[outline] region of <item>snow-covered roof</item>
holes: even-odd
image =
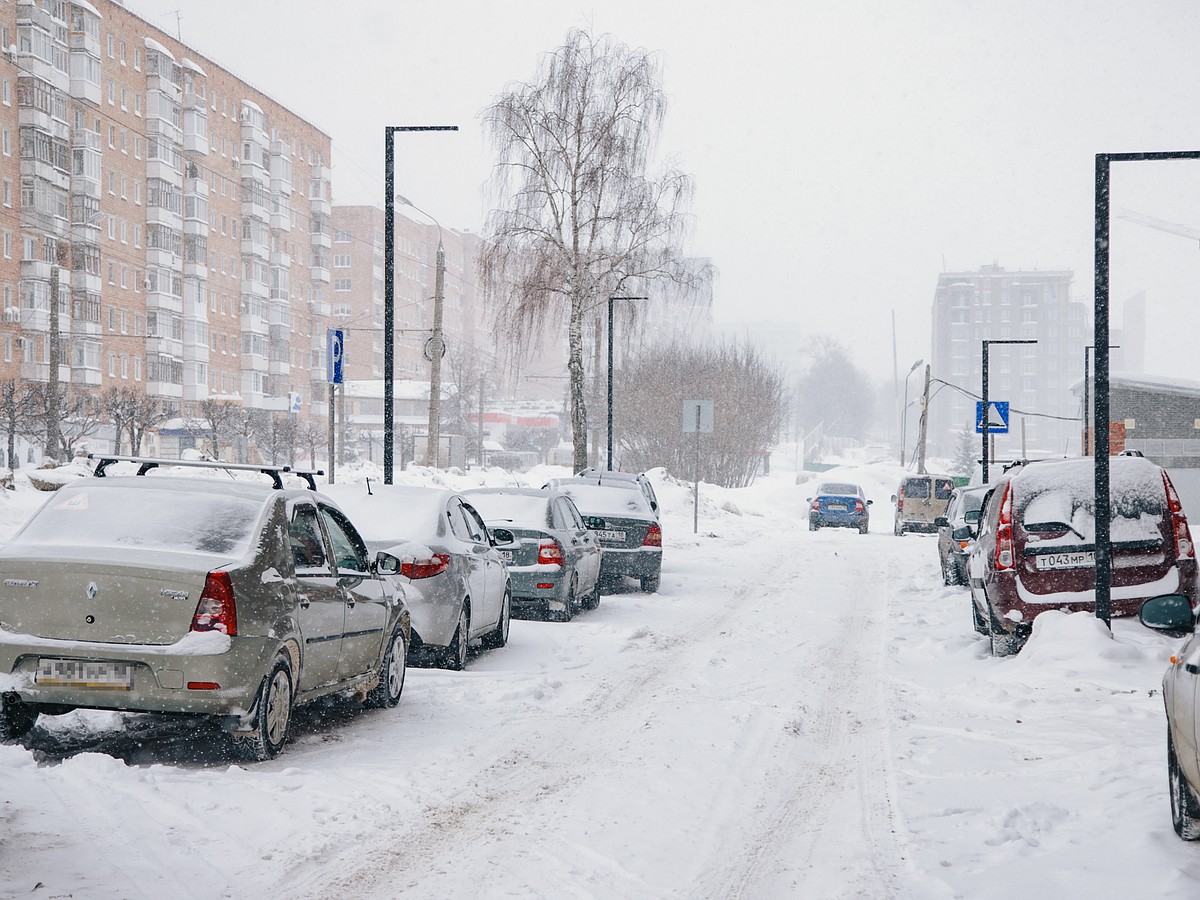
[[[250,108],[260,113],[266,115],[260,107],[252,101],[247,99],[242,99],[242,105]]]
[[[145,45],[148,49],[163,54],[175,62],[175,58],[171,52],[163,45],[152,38],[146,36],[145,41]]]
[[[1175,377],[1140,373],[1110,373],[1109,380],[1109,389],[1116,388],[1138,389],[1190,396],[1200,396],[1200,381]]]
[[[197,64],[193,61],[185,57],[181,61],[180,65],[184,68],[194,72],[202,77],[206,78],[208,77],[205,71]]]
[[[79,7],[89,13],[94,15],[98,18],[103,19],[103,15],[92,5],[85,0],[71,0],[73,6]]]

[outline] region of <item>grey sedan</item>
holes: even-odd
[[[600,572],[601,550],[599,541],[588,529],[570,498],[561,492],[524,488],[470,489],[463,494],[484,517],[485,522],[494,533],[511,535],[511,542],[500,546],[499,550],[507,565],[512,584],[514,608],[569,622],[577,608],[595,609],[600,603]]]
[[[355,483],[329,486],[325,489],[352,517],[373,549],[388,552],[402,559],[401,571],[394,579],[415,586],[418,597],[409,601],[415,654],[456,671],[466,666],[469,645],[478,640],[487,648],[504,647],[508,638],[511,609],[510,579],[505,566],[481,517],[458,491],[430,487]]]

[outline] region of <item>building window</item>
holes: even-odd
[[[334,268],[347,268],[351,266],[351,254],[335,254],[334,259]]]
[[[141,63],[142,57],[141,50],[135,46],[133,56],[133,65],[136,70],[141,70]]]
[[[116,377],[116,354],[111,351],[108,355],[109,369],[108,373],[110,377]]]
[[[336,292],[349,292],[352,290],[351,285],[351,279],[347,278],[342,279],[335,279],[333,283],[333,290]]]
[[[347,243],[351,242],[352,238],[351,232],[344,230],[336,230],[334,236],[334,241],[337,243]]]

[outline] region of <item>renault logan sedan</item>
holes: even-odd
[[[273,758],[284,747],[294,706],[338,692],[355,692],[370,706],[395,706],[402,692],[410,631],[404,595],[387,577],[400,569],[400,560],[387,553],[371,554],[356,528],[331,500],[313,491],[236,480],[151,474],[139,476],[93,477],[71,483],[55,493],[0,552],[0,739],[16,739],[33,727],[38,716],[88,708],[218,717],[250,759]]]

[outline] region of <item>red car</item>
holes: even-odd
[[[1095,609],[1094,459],[1088,457],[1031,462],[1005,472],[985,498],[976,543],[968,564],[975,630],[990,636],[994,655],[1017,653],[1031,632],[1033,619],[1044,610],[1090,611]],[[1158,594],[1182,594],[1197,604],[1197,562],[1188,524],[1178,495],[1166,471],[1146,458],[1130,456],[1110,457],[1111,615],[1136,615],[1143,601]]]

